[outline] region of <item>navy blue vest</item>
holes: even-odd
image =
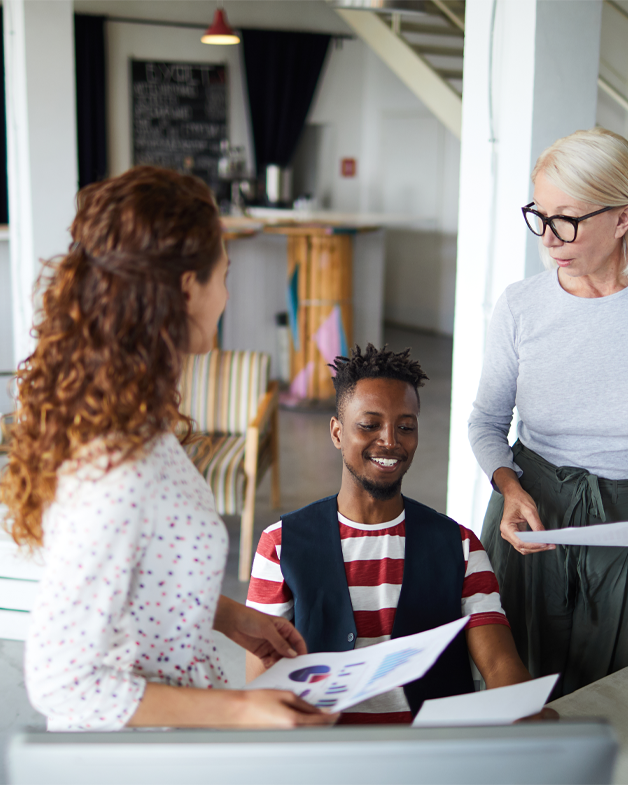
[[[309,652],[353,650],[357,634],[342,554],[337,513],[337,496],[331,496],[282,517],[282,543],[280,561],[283,575],[294,597],[294,623],[306,641]],[[404,497],[406,538],[403,580],[392,632],[392,639],[431,629],[461,617],[461,601],[465,567],[459,527],[454,521],[426,506]],[[465,638],[462,631],[423,678],[405,686],[404,690],[413,714],[417,713],[424,700],[471,692],[474,688]]]

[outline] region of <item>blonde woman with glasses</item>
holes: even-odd
[[[541,154],[532,173],[534,200],[522,209],[528,228],[537,236],[547,271],[509,286],[497,302],[488,335],[485,364],[469,425],[470,440],[477,460],[495,487],[485,516],[482,539],[499,581],[503,606],[510,621],[519,653],[534,677],[561,672],[554,697],[567,694],[628,665],[628,613],[624,612],[628,591],[628,549],[525,544],[516,536],[519,531],[585,526],[628,519],[628,279],[626,241],[628,226],[628,141],[609,131],[598,128],[561,138]],[[518,439],[511,449],[508,435],[515,405],[519,414]]]

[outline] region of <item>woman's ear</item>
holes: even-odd
[[[181,289],[187,302],[191,297],[193,288],[197,281],[196,272],[188,270],[181,274]]]
[[[628,231],[628,206],[626,206],[619,215],[616,229],[615,238],[618,239],[624,236]]]

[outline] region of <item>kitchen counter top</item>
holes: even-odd
[[[259,207],[250,207],[246,216],[228,215],[221,218],[226,231],[250,229],[255,232],[262,231],[264,227],[278,225],[301,225],[305,224],[360,229],[385,228],[412,228],[427,231],[437,229],[433,221],[423,221],[412,215],[376,213],[355,213],[335,211],[299,211],[291,209],[286,209]]]

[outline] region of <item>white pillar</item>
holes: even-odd
[[[33,319],[32,287],[40,269],[40,260],[66,252],[70,239],[68,229],[74,213],[74,199],[78,183],[76,128],[73,0],[3,0],[9,193],[9,214],[13,317],[14,359],[15,365],[30,353],[33,345],[29,335]]]
[[[489,481],[478,467],[468,442],[467,425],[481,373],[486,331],[496,299],[508,284],[542,270],[535,240],[526,228],[519,208],[531,199],[530,173],[540,152],[559,137],[595,125],[602,1],[598,0],[467,0],[466,15],[460,193],[448,495],[447,514],[479,533],[490,491]]]

